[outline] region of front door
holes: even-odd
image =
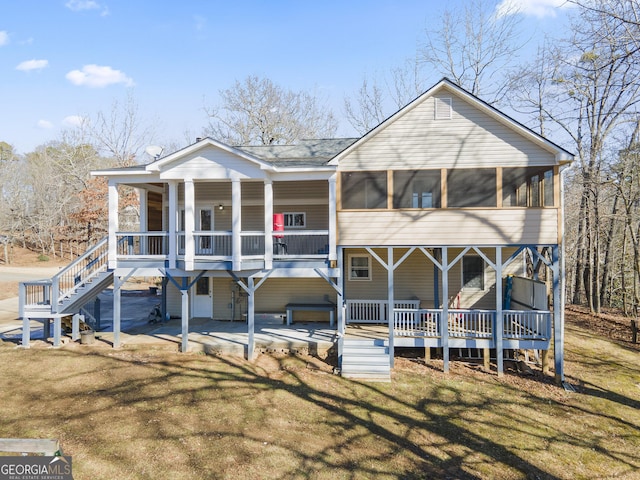
[[[213,314],[213,302],[212,279],[211,277],[200,277],[193,287],[193,294],[192,317],[212,318]]]

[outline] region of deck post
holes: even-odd
[[[181,341],[181,352],[186,353],[188,350],[189,317],[189,286],[188,277],[182,277],[182,288],[180,289],[181,297],[181,332],[182,336]]]
[[[448,312],[449,282],[448,273],[449,269],[448,254],[448,247],[443,246],[441,263],[442,267],[442,315],[440,321],[440,329],[443,360],[443,371],[448,374],[449,370],[449,352],[448,341],[449,337],[448,326]]]
[[[122,282],[120,277],[114,275],[113,298],[113,348],[120,348],[121,313],[121,290]]]
[[[168,242],[168,251],[169,269],[176,269],[177,257],[177,224],[178,202],[178,186],[177,181],[173,180],[168,182],[168,203],[169,207],[168,224],[169,237]]]
[[[268,270],[272,268],[273,264],[273,232],[272,234],[273,226],[273,184],[271,179],[264,179],[264,225],[265,245],[264,260],[265,264],[264,267]]]
[[[23,324],[22,337],[22,347],[27,348],[31,347],[30,346],[30,318],[26,316],[23,316],[22,320]]]
[[[148,232],[148,191],[143,188],[136,188],[139,200],[139,226],[140,232]],[[148,252],[148,245],[149,241],[148,237],[140,237],[140,253],[145,256]]]
[[[248,330],[248,343],[247,358],[249,361],[253,361],[255,357],[255,290],[254,278],[249,276],[247,280],[248,284],[247,286],[248,300],[247,316]]]
[[[388,287],[388,317],[389,339],[389,347],[390,367],[394,368],[394,330],[395,318],[394,309],[395,305],[394,298],[394,268],[393,247],[387,247],[387,259]]]
[[[553,318],[554,326],[553,330],[554,340],[554,352],[555,374],[555,380],[557,384],[561,384],[564,380],[564,353],[563,349],[564,341],[564,328],[563,315],[560,291],[560,279],[559,256],[559,249],[557,244],[552,247],[552,258],[553,286]]]
[[[336,248],[337,240],[337,187],[336,183],[337,179],[337,174],[333,174],[329,179],[329,246],[329,261],[337,260],[337,250]]]
[[[345,317],[345,307],[344,303],[345,291],[345,276],[346,274],[344,270],[343,259],[343,251],[342,247],[338,247],[337,252],[337,261],[338,271],[340,272],[340,276],[337,280],[340,284],[340,288],[337,293],[337,318],[338,340],[338,367],[342,369],[342,357],[344,342],[344,337],[346,332]]]
[[[504,328],[503,327],[503,296],[502,273],[502,268],[503,264],[502,259],[502,247],[496,247],[495,257],[496,295],[496,307],[495,330],[495,340],[496,354],[497,372],[498,376],[503,376],[504,372],[503,345]]]

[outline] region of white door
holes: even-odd
[[[213,302],[212,281],[212,277],[200,277],[192,288],[192,317],[212,318],[213,314]]]
[[[212,255],[213,253],[214,239],[212,235],[207,235],[206,232],[212,232],[214,228],[213,216],[214,212],[213,208],[206,207],[206,208],[197,208],[196,229],[201,232],[196,242],[196,255]]]

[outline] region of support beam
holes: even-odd
[[[169,233],[168,244],[168,251],[169,269],[175,269],[176,267],[178,251],[177,244],[177,223],[179,211],[178,208],[178,186],[177,181],[173,180],[168,182],[168,210],[169,214],[168,223],[169,221],[168,229]]]
[[[27,316],[23,316],[22,321],[22,347],[25,348],[30,348],[30,320]]]
[[[188,350],[189,317],[189,295],[188,278],[183,276],[182,283],[182,287],[180,291],[181,295],[181,352],[186,353]]]
[[[121,281],[120,277],[114,276],[113,297],[113,348],[120,348],[121,344],[120,341],[121,319],[121,287],[124,282]]]
[[[249,361],[253,361],[255,357],[255,292],[256,288],[252,277],[248,277],[248,307],[247,312],[248,334],[248,343],[247,358]]]
[[[136,189],[139,200],[139,226],[140,232],[148,232],[148,190],[141,188]],[[148,243],[147,239],[143,237],[140,240],[141,254],[145,256],[148,252],[147,249]]]
[[[336,173],[329,178],[329,262],[337,260],[337,187],[336,183],[337,175]]]
[[[238,271],[242,270],[242,253],[241,248],[242,244],[241,239],[242,222],[241,215],[242,210],[241,201],[241,180],[235,177],[232,181],[232,268],[234,271]]]
[[[265,269],[270,270],[273,265],[273,236],[272,232],[273,228],[273,185],[271,179],[265,179],[264,184],[264,224],[265,246],[264,258],[265,260]]]
[[[394,284],[394,269],[393,254],[394,250],[393,247],[387,247],[387,258],[388,290],[387,296],[388,298],[388,318],[389,340],[389,351],[390,367],[394,368],[394,333],[395,317]]]
[[[443,371],[448,374],[449,370],[449,350],[448,317],[449,278],[448,277],[449,268],[448,259],[448,247],[442,247],[442,257],[441,261],[442,269],[442,315],[440,321],[441,338],[443,362]]]
[[[496,352],[497,372],[498,376],[503,376],[504,372],[503,345],[504,328],[503,319],[503,295],[502,272],[502,247],[496,247],[495,258],[495,269],[496,283],[495,283],[496,299],[495,339]]]
[[[185,224],[185,268],[188,272],[194,270],[195,266],[195,242],[194,238],[195,222],[195,191],[193,179],[187,178],[184,182]]]
[[[556,244],[552,249],[552,265],[551,267],[553,275],[553,310],[554,332],[554,352],[555,374],[555,380],[557,384],[561,384],[565,380],[564,375],[564,317],[562,307],[560,291],[560,275],[559,252],[559,248]]]
[[[117,238],[116,233],[119,227],[118,220],[119,197],[118,184],[110,181],[108,185],[108,208],[109,212],[108,217],[108,267],[114,270],[117,266]]]
[[[345,275],[343,261],[344,256],[342,247],[338,247],[337,252],[337,259],[338,269],[341,275],[336,281],[340,283],[340,288],[337,292],[337,324],[338,346],[338,366],[342,368],[342,357],[344,345],[344,338],[346,330],[345,317],[345,310],[346,308],[344,300],[345,284]]]

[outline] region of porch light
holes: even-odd
[[[218,208],[220,211],[224,210],[224,206],[223,204],[219,204]]]

